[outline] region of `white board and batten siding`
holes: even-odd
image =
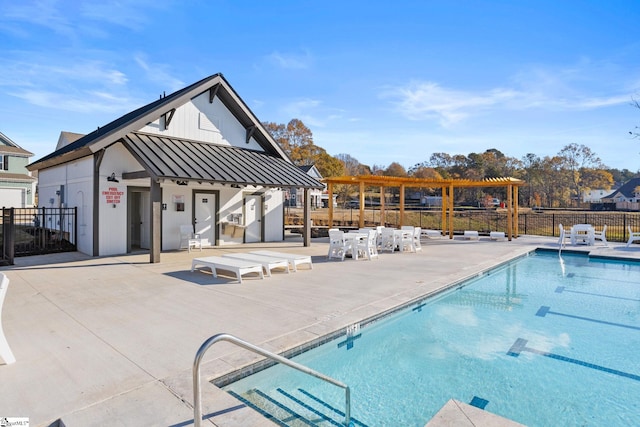
[[[200,141],[260,151],[264,151],[260,145],[252,138],[246,144],[246,129],[233,115],[217,97],[209,104],[208,92],[206,92],[177,108],[167,129],[163,117],[149,124],[141,129],[142,132]]]

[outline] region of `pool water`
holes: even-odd
[[[589,258],[583,255],[553,254],[542,252],[513,261],[436,298],[425,301],[363,328],[352,338],[343,337],[302,354],[294,360],[347,384],[351,387],[351,413],[363,426],[423,426],[451,397],[529,426],[627,426],[640,424],[640,268],[640,264]],[[277,365],[225,387],[240,395],[254,389],[276,397],[281,389],[291,393],[303,390],[335,408],[344,409],[344,391],[283,366]]]

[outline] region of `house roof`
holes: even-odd
[[[626,198],[634,198],[635,189],[640,186],[640,177],[636,178],[633,178],[624,184],[619,188],[607,196],[603,197],[603,199],[612,199],[616,197],[621,194]]]
[[[228,109],[245,128],[252,130],[251,135],[267,153],[277,155],[290,162],[287,155],[263,126],[253,113],[219,72],[166,96],[162,96],[157,100],[124,115],[115,120],[68,144],[59,148],[52,153],[28,165],[27,169],[32,171],[53,166],[90,155],[101,150],[129,133],[139,130],[147,124],[156,120],[161,116],[182,105],[191,99],[208,91],[211,100],[215,97],[219,98]]]
[[[0,182],[32,182],[36,181],[36,178],[32,176],[25,174],[11,173],[1,172],[0,175]]]
[[[269,187],[325,188],[323,184],[312,178],[290,162],[278,156],[269,153],[190,140],[137,132],[132,132],[119,140],[145,169],[152,179],[192,180],[200,182],[235,183],[242,185],[257,185]],[[128,176],[124,173],[123,178]]]
[[[18,155],[22,157],[26,157],[33,156],[33,153],[26,150],[21,147],[8,137],[0,132],[0,154],[7,154]]]

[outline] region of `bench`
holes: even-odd
[[[294,272],[298,271],[297,270],[297,266],[301,264],[309,264],[310,269],[313,269],[312,261],[311,256],[281,252],[265,250],[251,251],[250,253],[260,255],[272,257],[277,258],[283,258],[288,260],[291,265]]]
[[[503,232],[494,231],[490,232],[490,240],[506,239],[505,233]]]
[[[421,237],[432,238],[441,238],[442,236],[442,232],[438,230],[426,229],[422,229],[421,232]]]
[[[479,236],[478,231],[474,230],[465,230],[464,233],[464,238],[469,240],[473,239],[478,240],[479,238]]]
[[[230,253],[228,254],[224,254],[223,257],[228,258],[241,259],[239,260],[261,263],[268,277],[272,276],[271,275],[271,270],[275,268],[284,268],[287,274],[290,272],[289,267],[289,263],[287,259],[267,256],[253,253]]]
[[[210,256],[209,257],[197,258],[193,259],[192,262],[191,271],[193,272],[196,266],[203,266],[211,269],[214,278],[217,278],[217,269],[233,272],[241,285],[242,281],[242,275],[254,272],[259,274],[260,278],[264,280],[263,268],[262,264],[258,262],[245,261],[228,257]]]

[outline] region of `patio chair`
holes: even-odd
[[[351,251],[351,244],[345,240],[344,233],[343,231],[336,229],[329,229],[329,248],[327,258],[331,259],[334,258],[338,258],[343,262],[347,252]]]
[[[415,227],[414,230],[413,238],[414,252],[421,251],[422,247],[421,246],[421,241],[422,231],[421,227]]]
[[[194,234],[194,230],[192,225],[180,225],[180,249],[184,248],[186,247],[190,253],[192,247],[194,248],[199,247],[200,251],[202,251],[202,240],[198,235]]]
[[[594,241],[599,240],[603,242],[604,246],[608,247],[608,243],[606,239],[606,231],[607,227],[606,223],[603,227],[602,231],[600,231],[594,230]]]
[[[401,231],[403,231],[399,240],[398,245],[401,252],[407,251],[412,252],[416,252],[415,243],[414,245],[414,240],[415,226],[401,226]]]
[[[629,236],[628,243],[627,241],[626,247],[628,247],[635,241],[640,241],[640,232],[633,232],[631,227],[629,226],[628,225]]]
[[[2,327],[2,321],[1,316],[3,303],[6,295],[9,282],[9,280],[4,273],[0,273],[0,358],[2,358],[7,365],[15,362],[16,360],[10,348],[7,340],[4,334]]]
[[[381,232],[381,243],[380,252],[386,251],[390,252],[394,252],[398,244],[395,232],[393,228],[384,227]]]
[[[365,257],[369,260],[372,260],[372,258],[377,258],[379,257],[377,249],[377,230],[370,229],[365,231],[368,233],[368,237],[360,242],[358,245],[357,250],[359,254]]]

